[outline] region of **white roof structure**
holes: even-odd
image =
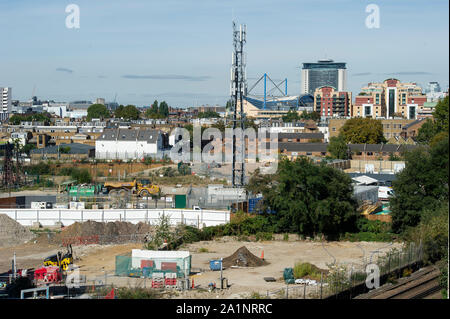
[[[352,180],[356,182],[358,186],[359,185],[365,185],[376,184],[378,181],[376,179],[369,177],[365,175],[361,176],[360,176],[352,178]]]

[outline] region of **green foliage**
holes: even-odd
[[[391,200],[391,204],[393,227],[394,232],[401,233],[408,227],[414,227],[420,223],[422,212],[425,208],[433,210],[437,208],[442,201],[448,201],[448,160],[449,148],[448,139],[443,139],[431,148],[421,147],[405,154],[405,167],[401,172],[397,174],[397,180],[393,182],[394,195]]]
[[[286,123],[288,123],[300,120],[300,117],[296,111],[289,110],[287,114],[282,116],[282,121]]]
[[[36,114],[28,114],[30,115],[22,114],[16,114],[12,115],[9,119],[9,123],[15,125],[19,125],[21,121],[22,122],[32,122],[30,121],[44,122],[44,124],[48,124],[50,120],[51,117],[49,113],[38,113]]]
[[[21,150],[22,152],[27,154],[28,155],[30,154],[31,150],[36,149],[36,145],[32,144],[25,144],[22,148]]]
[[[93,118],[98,118],[102,119],[111,117],[110,116],[110,113],[105,105],[101,104],[93,104],[88,108],[87,113],[87,119],[88,121],[92,119]]]
[[[377,233],[375,234],[390,232],[391,230],[391,224],[386,222],[384,222],[377,220],[368,220],[368,219],[364,217],[360,217],[357,222],[357,227],[360,232],[366,232]]]
[[[283,241],[289,241],[289,234],[288,233],[284,233],[283,236]]]
[[[150,107],[145,113],[146,118],[157,119],[167,118],[169,115],[169,108],[168,104],[164,101],[162,101],[158,106],[158,102],[156,99],[153,104]]]
[[[33,165],[25,166],[24,169],[25,172],[30,175],[51,175],[52,173],[52,171],[51,166],[43,162],[40,162],[40,163]]]
[[[328,152],[336,159],[348,159],[348,148],[344,138],[341,136],[337,136],[339,137],[331,137],[328,146]]]
[[[446,97],[438,102],[433,113],[433,114],[438,132],[444,131],[448,132],[449,128],[449,96],[446,96]]]
[[[139,119],[140,112],[139,111],[136,106],[132,105],[129,105],[125,106],[121,105],[116,109],[115,113],[115,117],[118,118],[122,118],[125,120],[135,120]]]
[[[424,144],[428,144],[437,133],[437,128],[433,121],[433,120],[429,119],[429,118],[425,120],[425,121],[419,129],[418,134],[416,139],[418,143]]]
[[[86,169],[80,169],[73,167],[66,167],[68,168],[63,168],[59,171],[59,175],[66,176],[71,176],[72,179],[76,180],[76,183],[81,184],[90,183],[92,182],[92,178],[88,170]]]
[[[448,202],[444,202],[436,209],[426,209],[421,212],[421,221],[417,227],[407,229],[405,233],[405,237],[408,241],[417,243],[422,242],[424,249],[424,261],[430,263],[434,263],[446,257],[448,250],[448,208],[449,210]]]
[[[62,154],[68,154],[70,152],[71,148],[72,147],[66,146],[67,147],[63,146],[60,146],[59,151]]]
[[[257,232],[255,237],[256,241],[269,241],[273,240],[273,234],[270,232]]]
[[[163,118],[167,118],[169,115],[169,108],[168,104],[164,101],[162,101],[159,106],[159,110],[158,108],[159,113],[162,117]]]
[[[436,143],[445,138],[448,139],[449,123],[449,98],[448,96],[438,102],[433,113],[433,120],[429,119],[423,124],[419,130],[417,138],[417,142],[424,144],[430,144],[430,146]]]
[[[149,288],[135,287],[118,287],[120,288],[115,288],[115,295],[119,299],[157,299],[161,298],[161,292],[157,290]]]
[[[204,112],[199,112],[198,114],[198,118],[219,118],[220,116],[217,112],[211,111],[208,111]]]
[[[151,250],[158,249],[165,241],[169,245],[173,246],[173,244],[175,237],[175,233],[171,230],[170,225],[170,217],[164,214],[159,217],[158,225],[157,223],[156,227],[155,234],[152,238],[152,240],[147,244],[146,248]]]
[[[368,118],[352,118],[347,120],[343,126],[340,130],[340,134],[344,139],[346,143],[357,144],[375,144],[386,143],[383,133],[383,127],[381,121],[376,119]]]
[[[319,268],[312,264],[307,262],[297,262],[294,266],[293,271],[295,280],[296,279],[303,278],[308,276],[312,279],[316,280],[320,280],[321,274],[321,272]]]
[[[329,238],[337,238],[340,234],[356,229],[355,225],[357,216],[356,209],[357,204],[353,197],[353,189],[350,178],[343,172],[323,164],[317,165],[305,157],[299,157],[294,162],[284,158],[279,162],[277,174],[272,177],[272,182],[263,190],[264,204],[264,211],[273,210],[277,212],[268,216],[276,232],[290,232],[310,236],[322,234]]]
[[[390,153],[389,156],[389,161],[401,161],[402,159],[401,157],[394,154],[395,153]]]
[[[320,118],[320,114],[317,112],[303,112],[299,115],[296,111],[290,110],[289,110],[287,114],[283,116],[282,117],[283,122],[288,123],[301,120],[311,120],[318,121]]]

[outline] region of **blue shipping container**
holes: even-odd
[[[221,260],[210,260],[210,270],[217,271],[215,270],[220,270],[221,268]]]

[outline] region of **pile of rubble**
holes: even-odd
[[[222,260],[223,267],[228,268],[233,266],[244,267],[255,267],[262,266],[267,264],[267,262],[251,253],[245,246],[243,246],[230,256],[227,257]]]
[[[16,222],[15,220],[4,214],[0,214],[0,247],[19,245],[27,242],[36,237],[30,230]]]
[[[154,231],[154,227],[145,223],[131,224],[133,223],[118,221],[105,223],[92,221],[87,221],[82,223],[77,222],[63,229],[59,236],[63,242],[72,239],[78,239],[89,241],[85,244],[92,243],[104,244],[115,243],[123,243],[133,241],[143,242],[144,238]]]

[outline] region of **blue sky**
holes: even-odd
[[[90,100],[100,96],[111,102],[117,93],[117,102],[123,104],[150,105],[155,99],[165,100],[172,106],[191,106],[195,104],[224,104],[228,97],[232,46],[232,20],[247,24],[247,71],[250,87],[265,71],[274,80],[288,78],[288,94],[300,94],[300,63],[312,62],[325,57],[348,64],[348,89],[355,94],[370,81],[380,81],[392,77],[425,85],[428,81],[438,81],[444,89],[448,84],[449,35],[448,0],[442,0],[270,0],[229,0],[68,0],[0,0],[0,26],[2,33],[0,79],[0,85],[13,87],[13,99],[28,100],[34,92],[41,99],[53,99],[57,101]],[[65,25],[67,14],[64,9],[72,2],[80,7],[80,29],[68,29]],[[380,9],[380,29],[368,29],[365,25],[367,4],[376,3]]]

